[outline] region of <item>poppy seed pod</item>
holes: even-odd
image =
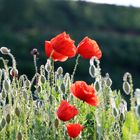
[[[1,53],[5,55],[6,53],[6,55],[10,53],[10,49],[9,49],[6,47],[1,47],[0,49]]]
[[[17,136],[17,140],[22,140],[22,136],[21,132],[18,132]]]

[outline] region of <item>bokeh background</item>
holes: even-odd
[[[37,48],[40,53],[38,60],[38,66],[46,63],[46,57],[44,51],[44,44],[45,40],[49,40],[56,35],[64,31],[70,34],[71,38],[75,40],[77,45],[86,35],[93,39],[97,41],[103,53],[101,61],[102,74],[109,73],[113,81],[113,88],[121,88],[123,74],[128,71],[132,74],[134,82],[135,88],[140,87],[140,30],[140,8],[118,6],[112,5],[108,5],[89,3],[82,1],[72,1],[36,0],[0,0],[0,46],[6,46],[11,49],[12,52],[15,56],[17,61],[17,65],[20,74],[26,73],[30,79],[33,76],[34,72],[33,60],[30,52],[33,48]],[[77,80],[84,80],[88,82],[93,82],[88,73],[89,61],[81,58],[80,63],[77,70],[76,77]],[[64,71],[72,73],[75,61],[75,57],[63,63],[55,63],[56,67],[63,65],[64,67]],[[0,62],[1,68],[3,64]]]

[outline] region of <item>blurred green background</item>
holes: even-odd
[[[10,48],[12,52],[16,57],[17,62],[17,66],[20,74],[26,73],[31,79],[34,73],[34,69],[32,56],[30,52],[33,48],[37,48],[39,50],[40,54],[38,61],[38,65],[45,64],[46,58],[44,51],[44,44],[45,40],[49,40],[56,35],[64,31],[70,34],[71,38],[76,41],[76,45],[86,36],[96,40],[101,48],[103,55],[101,62],[102,73],[104,76],[107,71],[109,73],[113,81],[113,88],[121,88],[123,74],[128,71],[132,74],[134,81],[135,87],[140,87],[140,64],[139,60],[140,56],[140,9],[132,7],[128,7],[109,5],[100,5],[92,3],[88,3],[81,1],[74,1],[34,0],[0,0],[0,46],[6,46]],[[76,80],[85,80],[88,82],[92,81],[88,73],[89,61],[81,58],[76,75],[77,75]],[[66,73],[68,70],[71,74],[73,69],[75,61],[75,57],[63,63],[56,63],[56,68],[62,64]]]

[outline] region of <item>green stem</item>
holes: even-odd
[[[36,55],[33,55],[34,63],[35,69],[35,73],[39,72],[38,71],[36,58]]]
[[[78,55],[76,59],[75,65],[73,71],[72,75],[71,76],[71,82],[75,81],[74,80],[74,76],[79,62],[80,55]]]

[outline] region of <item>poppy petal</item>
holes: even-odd
[[[62,100],[62,101],[56,113],[57,113],[58,118],[63,121],[68,121],[75,117],[78,113],[78,111],[75,106],[73,106],[66,101],[64,100]]]
[[[78,137],[78,136],[81,132],[83,128],[83,126],[79,124],[67,124],[66,126],[68,135],[72,138],[74,138]]]
[[[52,57],[54,61],[58,61],[62,62],[67,60],[68,58],[68,57],[59,53],[54,50],[53,49],[52,45],[51,45],[50,41],[46,41],[45,44],[45,50],[47,57],[51,57],[50,56],[52,53]]]
[[[85,37],[78,45],[77,49],[77,53],[79,53],[82,57],[86,59],[90,59],[91,57],[96,56],[99,60],[101,58],[102,54],[102,53],[96,41],[91,39],[87,37]]]

